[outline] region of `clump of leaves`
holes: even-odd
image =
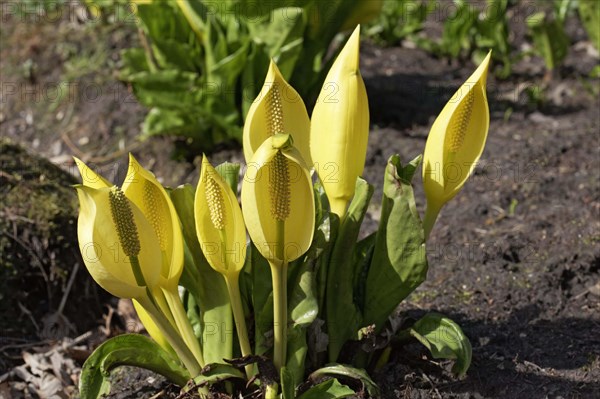
[[[235,141],[241,142],[243,120],[259,89],[256,82],[263,78],[271,59],[276,60],[284,77],[294,84],[305,99],[314,100],[327,70],[329,51],[337,34],[377,15],[381,6],[380,2],[368,0],[353,2],[338,0],[330,2],[298,0],[259,3],[242,0],[222,2],[199,0],[136,2],[133,6],[139,22],[142,47],[128,49],[123,52],[123,67],[120,72],[121,79],[130,83],[138,100],[150,109],[143,126],[143,135],[147,137],[155,135],[175,135],[186,139],[188,149],[208,151],[219,143]]]
[[[214,168],[205,156],[197,188],[187,185],[168,191],[132,157],[124,184],[119,188],[76,160],[84,183],[76,186],[80,203],[78,226],[79,245],[88,271],[101,286],[117,297],[132,298],[137,311],[152,339],[136,335],[116,337],[102,344],[84,364],[80,382],[82,399],[90,399],[109,391],[109,371],[122,363],[147,368],[162,374],[185,390],[207,398],[217,391],[273,399],[345,398],[357,392],[379,398],[379,390],[368,374],[388,361],[392,343],[413,338],[422,343],[434,358],[455,359],[453,370],[459,377],[466,373],[471,363],[471,343],[458,325],[442,315],[430,313],[415,322],[393,327],[388,320],[399,304],[425,280],[428,268],[425,244],[442,208],[461,190],[484,150],[489,124],[486,82],[491,52],[448,102],[432,126],[423,154],[403,165],[398,154],[390,157],[385,168],[380,221],[377,231],[359,240],[359,231],[375,188],[361,177],[365,163],[369,130],[368,96],[359,69],[359,31],[357,27],[331,67],[310,118],[301,98],[273,62],[256,100],[249,109],[244,128],[244,153],[247,163],[238,201],[239,165],[226,163]],[[427,205],[423,223],[415,204],[413,181],[420,164]],[[332,99],[329,85],[333,84],[337,91]]]

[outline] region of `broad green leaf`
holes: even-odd
[[[411,180],[421,160],[420,155],[406,166],[402,167],[398,154],[389,158],[385,172],[381,216],[372,258],[366,281],[364,315],[364,326],[374,324],[377,332],[381,331],[386,321],[401,301],[406,297],[425,280],[428,268],[426,257],[424,234],[420,218],[416,209]]]
[[[289,320],[293,323],[292,327],[308,327],[314,320],[317,316],[318,310],[318,305],[316,295],[314,265],[314,259],[309,258],[303,262],[290,267],[288,278],[288,306]]]
[[[288,328],[287,341],[287,360],[286,367],[287,371],[292,377],[292,387],[298,385],[303,381],[304,375],[306,357],[308,352],[307,331],[307,327],[303,327],[295,326],[297,327]]]
[[[335,362],[343,345],[349,339],[355,337],[362,321],[360,309],[355,305],[353,285],[354,281],[353,271],[354,250],[364,216],[374,189],[364,180],[358,177],[355,194],[340,228],[331,256],[328,267],[326,299],[327,329],[329,337],[329,360]]]
[[[232,359],[234,326],[227,288],[223,277],[209,266],[201,250],[196,234],[194,219],[194,189],[191,185],[186,184],[171,191],[170,195],[181,222],[186,247],[190,253],[185,259],[184,268],[180,282],[194,297],[200,309],[202,324],[202,338],[204,359],[208,363],[220,363],[224,359]]]
[[[200,55],[197,51],[194,41],[193,33],[183,14],[178,9],[174,2],[164,2],[160,1],[149,4],[142,4],[137,7],[137,15],[142,23],[148,36],[149,36],[153,52],[153,57],[157,62],[161,68],[166,68],[176,66],[186,71],[195,71],[199,68],[196,63]]]
[[[134,92],[140,103],[148,107],[159,107],[177,109],[194,106],[198,95],[199,87],[197,87],[197,74],[182,71],[174,69],[151,72],[142,71],[122,77],[133,84]]]
[[[338,376],[356,379],[360,381],[365,387],[370,396],[377,399],[380,395],[380,392],[378,387],[370,377],[365,370],[352,367],[340,364],[331,364],[314,371],[309,377],[310,380],[315,380],[324,376]]]
[[[354,300],[359,309],[364,309],[366,293],[365,294],[367,276],[373,255],[376,238],[376,234],[373,233],[358,242],[355,249],[356,255],[354,260],[353,273]]]
[[[318,303],[316,295],[316,275],[315,271],[316,259],[321,252],[320,245],[325,244],[320,242],[319,237],[315,236],[311,247],[305,256],[299,259],[290,266],[288,277],[288,320],[292,323],[288,329],[287,364],[287,371],[293,375],[296,384],[301,384],[304,374],[304,365],[308,349],[307,338],[307,330],[318,314]]]
[[[229,379],[235,378],[240,379],[246,379],[245,374],[236,368],[232,366],[227,364],[217,363],[212,363],[206,365],[202,370],[201,374],[193,379],[195,384],[200,385],[206,384],[211,385],[215,383]]]
[[[470,365],[472,356],[472,348],[469,340],[464,334],[462,330],[456,323],[440,314],[434,313],[429,313],[418,321],[409,329],[409,333],[416,338],[425,346],[428,348],[434,358],[439,359],[455,359],[456,361],[452,369],[453,372],[459,376],[463,376],[467,371]]]
[[[83,365],[79,385],[81,399],[97,399],[100,395],[109,393],[110,389],[108,378],[112,369],[122,365],[126,365],[144,368],[162,375],[172,382],[180,386],[184,386],[190,378],[189,374],[179,361],[148,337],[136,334],[127,334],[112,338],[100,345],[90,356]]]
[[[302,8],[292,7],[274,9],[271,13],[269,18],[264,20],[256,19],[248,19],[248,27],[254,41],[258,43],[263,43],[265,47],[267,57],[274,60],[285,79],[290,78],[302,49],[303,39],[306,23],[306,13]]]
[[[334,378],[323,382],[319,384],[312,387],[308,390],[299,396],[298,399],[332,399],[345,398],[351,396],[355,394],[355,392],[347,386],[339,383],[337,379]]]

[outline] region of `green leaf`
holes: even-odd
[[[195,190],[191,185],[186,184],[171,191],[170,195],[181,222],[184,239],[188,253],[186,257],[183,271],[180,282],[194,297],[200,310],[202,325],[203,356],[207,363],[219,363],[224,359],[231,359],[233,354],[233,342],[234,326],[229,297],[225,281],[222,275],[212,269],[206,260],[201,250],[196,234],[194,218],[194,198]]]
[[[287,363],[287,369],[293,376],[296,384],[301,384],[304,374],[304,365],[308,349],[307,338],[307,329],[317,317],[318,313],[318,303],[316,295],[316,275],[315,271],[316,258],[320,252],[317,248],[318,243],[314,241],[311,248],[304,257],[295,262],[289,267],[288,282],[288,319],[292,324],[288,330]]]
[[[169,110],[160,108],[152,108],[145,118],[142,130],[145,137],[168,134],[173,135],[188,136],[197,132],[194,128],[198,125],[191,119],[190,116],[178,111]]]
[[[354,300],[354,291],[353,287],[354,279],[353,272],[354,250],[364,216],[373,193],[373,187],[359,177],[356,183],[355,194],[340,228],[328,266],[326,299],[327,329],[329,337],[329,361],[336,361],[342,347],[347,340],[355,336],[362,320],[362,315]]]
[[[235,378],[240,379],[246,379],[245,374],[236,368],[232,366],[227,364],[217,363],[212,363],[206,365],[202,370],[200,375],[194,378],[194,383],[198,385],[211,385],[215,383],[229,379]]]
[[[172,69],[152,72],[142,71],[136,73],[121,77],[133,84],[135,94],[139,101],[144,105],[148,107],[159,107],[173,109],[188,109],[196,103],[199,90],[197,83],[197,75],[193,73]]]
[[[453,372],[459,376],[463,376],[467,371],[470,365],[472,356],[472,348],[469,340],[464,334],[461,328],[452,320],[436,313],[429,313],[418,321],[409,329],[409,333],[416,338],[425,346],[428,348],[434,358],[439,359],[455,359],[456,361],[452,369]]]
[[[136,73],[150,70],[146,56],[146,53],[140,48],[133,48],[129,49],[126,49],[121,52],[121,59],[123,63],[123,68],[119,71],[119,75],[121,79],[128,81],[130,76]]]
[[[340,364],[331,364],[317,370],[312,373],[309,377],[310,380],[315,380],[324,376],[339,376],[356,379],[363,383],[370,396],[376,398],[380,396],[380,392],[378,387],[370,377],[365,370],[352,367]]]
[[[269,264],[252,243],[248,247],[247,251],[251,261],[252,287],[252,303],[254,310],[255,332],[255,355],[261,355],[267,352],[273,345],[272,331],[273,329],[273,310],[272,283]]]
[[[532,15],[527,18],[527,24],[535,44],[534,48],[544,60],[547,68],[551,70],[555,69],[562,61],[566,56],[569,44],[569,39],[564,29],[564,25],[557,19],[551,19],[542,11]]]
[[[162,375],[172,382],[180,386],[184,386],[190,378],[189,374],[179,361],[148,337],[136,334],[127,334],[112,338],[100,345],[90,356],[83,365],[79,386],[80,394],[82,399],[95,399],[110,392],[110,385],[108,379],[111,370],[122,365],[126,365],[144,368]]]
[[[421,160],[420,155],[406,166],[402,166],[398,154],[389,158],[385,173],[381,215],[372,259],[366,280],[364,318],[363,326],[374,324],[377,332],[381,331],[386,321],[401,301],[406,297],[425,280],[428,268],[427,263],[423,227],[416,208],[411,180]]]
[[[274,9],[271,13],[269,18],[264,20],[256,19],[248,19],[248,27],[254,42],[263,43],[265,47],[267,57],[274,60],[277,64],[280,71],[286,80],[290,78],[302,49],[303,43],[303,37],[306,25],[306,13],[302,8],[292,7]]]
[[[316,226],[315,236],[309,252],[314,251],[318,252],[311,256],[317,260],[315,267],[318,307],[321,317],[325,310],[325,306],[327,282],[327,273],[334,242],[335,242],[339,228],[339,219],[336,214],[330,213],[326,194],[322,185],[317,181],[314,185],[314,190],[316,217]]]
[[[225,162],[214,168],[230,187],[237,196],[238,188],[238,182],[239,176],[240,164],[236,163]]]
[[[281,390],[282,394],[282,399],[295,399],[295,379],[293,374],[286,367],[282,367],[280,373]]]
[[[441,43],[436,49],[444,54],[455,58],[461,55],[462,50],[469,50],[472,46],[471,42],[479,12],[468,2],[464,1],[457,1],[455,12],[445,20]]]
[[[579,9],[578,9],[580,18],[584,26],[589,38],[596,48],[596,49],[600,51],[600,3],[596,0],[579,0]]]
[[[179,68],[185,71],[197,71],[199,68],[198,62],[200,55],[194,42],[194,35],[184,16],[174,4],[170,2],[154,2],[151,4],[142,4],[137,7],[137,15],[142,23],[148,36],[152,45],[152,55],[161,68],[170,68],[174,67]]]
[[[300,395],[298,399],[330,399],[345,398],[355,394],[355,392],[347,386],[340,384],[335,378],[323,382],[319,384],[312,387],[301,395]]]

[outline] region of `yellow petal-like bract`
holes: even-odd
[[[335,61],[326,78],[312,115],[310,138],[310,148],[312,161],[326,192],[332,211],[341,217],[345,214],[347,204],[354,195],[356,180],[363,172],[366,156],[369,128],[369,114],[367,93],[359,69],[359,49],[360,27],[357,27]]]
[[[489,111],[486,92],[486,81],[491,55],[491,51],[476,70],[458,90],[445,106],[433,124],[427,139],[423,159],[423,183],[427,201],[427,208],[424,222],[425,236],[428,236],[443,205],[455,196],[463,186],[475,167],[484,149],[489,127]]]
[[[203,252],[210,266],[218,272],[227,275],[239,273],[244,265],[246,250],[246,233],[242,213],[236,195],[213,167],[205,156],[203,156],[202,167],[194,202],[194,209],[197,235]]]
[[[153,231],[157,238],[162,256],[162,266],[161,275],[163,279],[162,285],[172,289],[177,287],[183,268],[183,238],[178,216],[170,198],[163,186],[158,182],[153,174],[141,166],[130,153],[128,171],[123,186],[123,192],[141,211],[152,227]]]
[[[258,96],[249,109],[243,129],[243,147],[246,163],[249,163],[253,155],[266,139],[275,134],[291,134],[295,145],[308,165],[312,165],[309,148],[310,122],[304,102],[298,93],[284,79],[274,62],[271,61],[263,86]]]
[[[146,295],[146,287],[155,287],[159,282],[161,267],[161,260],[158,242],[149,224],[139,209],[123,195],[122,191],[115,186],[96,189],[81,185],[76,187],[80,204],[78,223],[78,241],[85,265],[94,279],[100,286],[113,295],[123,298],[138,298]],[[138,284],[132,265],[133,257],[137,261],[146,286]]]
[[[278,262],[291,262],[305,253],[310,246],[313,237],[315,208],[311,178],[307,167],[300,153],[291,144],[290,136],[279,134],[267,139],[255,153],[247,168],[242,187],[242,209],[249,235],[259,251],[267,260]],[[284,221],[283,238],[277,234],[277,221]],[[281,252],[275,247],[278,243],[283,246]],[[277,255],[283,252],[283,258]]]
[[[489,127],[489,111],[486,93],[486,79],[491,55],[491,51],[477,69],[458,90],[445,106],[433,124],[426,142],[423,161],[423,182],[428,204],[440,206],[455,196],[462,187],[473,170],[483,151]]]

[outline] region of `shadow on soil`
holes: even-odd
[[[563,396],[568,397],[599,397],[600,391],[600,337],[592,331],[600,331],[600,322],[571,317],[548,320],[537,319],[543,309],[534,304],[515,310],[506,321],[499,322],[480,320],[474,321],[464,314],[440,311],[462,326],[473,345],[473,360],[467,376],[463,381],[453,378],[446,369],[441,369],[429,361],[423,360],[424,351],[416,343],[401,347],[398,356],[387,369],[383,370],[385,382],[380,382],[387,398],[411,398],[439,394],[444,397],[498,397],[515,398],[520,397],[539,398]],[[409,312],[411,317],[420,318],[424,312]],[[415,374],[415,370],[421,370],[422,379]],[[405,385],[398,387],[397,382],[405,380]],[[555,369],[562,371],[560,377],[556,375]],[[396,381],[396,385],[390,385],[391,381]]]

